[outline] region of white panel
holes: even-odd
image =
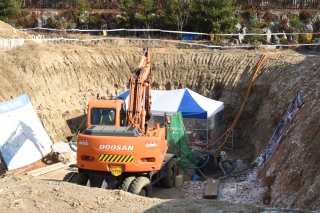
[[[192,97],[201,107],[203,109],[207,111],[207,118],[209,118],[221,110],[224,109],[224,103],[219,101],[216,101],[212,99],[207,98],[199,94],[194,92],[191,90],[187,89]]]
[[[3,157],[8,167],[8,170],[16,169],[30,164],[40,159],[50,152],[52,143],[44,129],[28,98],[24,95],[7,102],[0,103],[0,149]]]
[[[168,115],[172,115],[176,113],[178,109],[185,90],[184,89],[180,89],[178,90],[170,90],[166,91],[162,90],[152,90],[151,95],[152,95],[152,99],[151,112],[153,115],[160,116],[164,115],[165,111]]]

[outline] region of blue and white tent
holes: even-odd
[[[165,112],[168,115],[172,115],[178,112],[182,112],[182,118],[208,119],[225,108],[223,102],[218,101],[207,98],[191,90],[187,89],[179,89],[177,90],[151,90],[151,102],[152,100],[151,111],[152,115],[157,116],[163,116]],[[129,94],[129,90],[128,90],[116,97],[117,98],[123,98],[126,102],[128,107]]]

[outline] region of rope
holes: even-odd
[[[206,150],[212,146],[217,143],[225,136],[226,136],[223,142],[216,150],[217,151],[219,151],[223,147],[230,135],[232,131],[232,130],[238,121],[244,109],[246,103],[250,94],[253,84],[254,81],[257,76],[263,62],[264,62],[268,55],[273,54],[278,52],[276,50],[275,52],[267,54],[262,55],[262,56],[259,61],[256,69],[252,77],[248,87],[244,102],[242,104],[241,108],[240,108],[238,113],[233,122],[227,130],[227,131],[220,136],[217,140],[213,142],[202,150]]]

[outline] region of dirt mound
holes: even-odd
[[[29,34],[21,30],[19,30],[4,22],[0,21],[0,39],[4,39],[19,38],[29,38],[30,36],[31,35],[27,35]]]
[[[129,212],[133,213],[146,212],[201,212],[205,213],[210,212],[256,212],[275,211],[276,209],[255,205],[236,204],[220,201],[200,199],[177,199],[171,200],[152,198],[147,198],[135,195],[119,190],[110,190],[86,187],[64,182],[56,182],[48,180],[37,180],[29,178],[26,176],[16,175],[18,176],[8,176],[0,179],[0,211],[9,213],[18,211],[33,212],[122,212]],[[298,210],[291,210],[290,212],[303,212]],[[285,210],[283,212],[289,212]]]

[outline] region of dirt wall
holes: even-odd
[[[77,131],[84,118],[87,103],[92,99],[98,96],[115,96],[126,90],[130,72],[137,66],[144,46],[150,46],[153,71],[153,89],[177,89],[186,87],[210,98],[217,99],[225,103],[225,118],[227,127],[233,120],[243,101],[251,77],[261,56],[270,52],[259,50],[230,50],[194,49],[189,46],[183,46],[177,47],[172,44],[155,42],[151,43],[117,41],[113,40],[104,42],[76,44],[64,44],[48,43],[41,45],[31,43],[11,50],[1,51],[0,64],[0,79],[2,86],[0,93],[0,101],[8,100],[27,93],[42,123],[53,142],[66,141],[66,137]],[[282,207],[301,207],[313,209],[319,208],[320,198],[316,191],[320,189],[319,178],[319,127],[319,102],[318,93],[320,85],[318,81],[320,68],[319,56],[309,56],[292,51],[280,51],[279,53],[268,56],[253,86],[250,98],[238,123],[235,128],[235,145],[237,149],[243,149],[244,158],[253,161],[266,147],[268,142],[289,104],[298,90],[302,89],[306,97],[306,102],[291,125],[278,151],[268,164],[261,168],[260,177],[264,179],[269,188],[269,193],[265,200],[273,206]]]

